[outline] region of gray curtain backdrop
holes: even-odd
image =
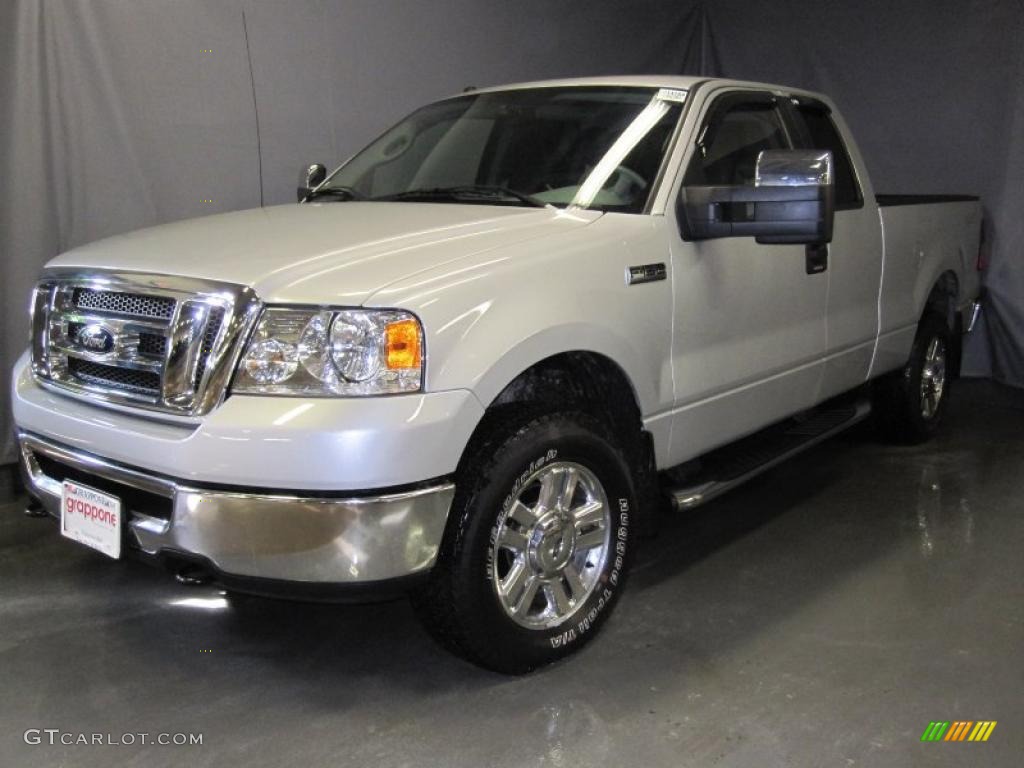
[[[0,378],[0,462],[14,460],[7,385],[12,364],[27,343],[27,295],[41,265],[55,254],[92,239],[176,219],[293,200],[298,167],[312,160],[335,165],[412,108],[465,87],[547,77],[643,72],[719,74],[826,90],[837,99],[860,141],[878,189],[895,192],[974,192],[985,196],[991,253],[985,326],[968,349],[967,370],[1024,386],[1024,222],[1024,5],[1018,0],[868,2],[640,0],[287,0],[0,0]]]

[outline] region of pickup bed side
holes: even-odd
[[[978,296],[980,279],[975,266],[980,243],[981,211],[977,198],[937,196],[878,196],[884,238],[884,270],[879,295],[880,332],[878,346],[871,372],[872,378],[905,365],[917,326],[929,302],[946,317],[951,328],[958,326],[957,319]]]

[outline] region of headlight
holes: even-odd
[[[418,391],[422,388],[423,354],[423,334],[419,321],[410,313],[394,310],[303,310],[271,307],[265,310],[240,362],[232,387],[236,393],[320,396],[337,395],[343,396],[391,394]]]

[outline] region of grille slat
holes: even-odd
[[[173,298],[93,289],[80,288],[73,291],[73,305],[80,309],[96,310],[131,316],[169,320],[173,315],[176,302]]]

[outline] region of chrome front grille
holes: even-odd
[[[33,370],[38,380],[94,400],[124,404],[183,415],[203,415],[222,399],[242,343],[259,312],[259,304],[250,288],[172,276],[80,271],[58,269],[48,272],[36,288],[33,304]]]

